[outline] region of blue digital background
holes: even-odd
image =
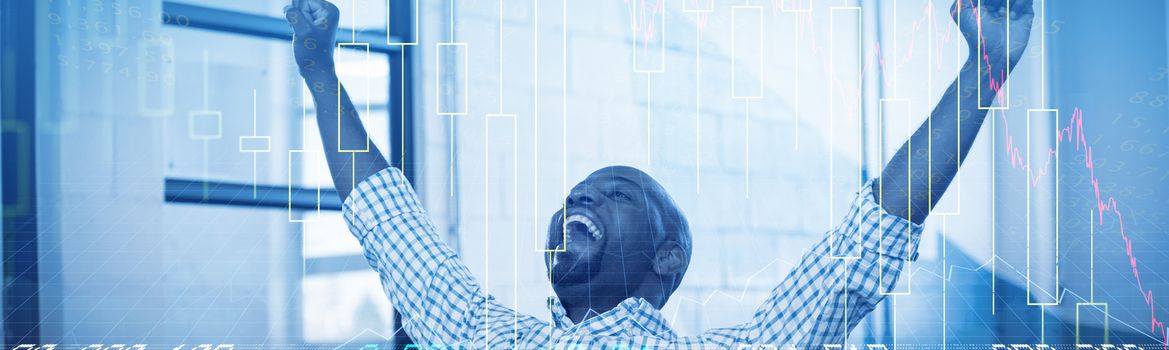
[[[662,1],[664,12],[648,23],[636,20],[638,1],[503,1],[477,0],[433,1],[337,1],[353,40],[371,42],[371,54],[343,50],[339,72],[362,111],[373,142],[410,175],[444,236],[500,300],[542,318],[548,289],[534,248],[547,215],[557,208],[564,188],[600,166],[617,163],[638,166],[657,176],[692,220],[697,246],[689,274],[664,312],[683,334],[745,320],[802,251],[841,216],[860,181],[874,175],[948,85],[964,54],[954,39],[946,0],[752,1],[764,10],[758,59],[732,53],[731,4],[721,1]],[[4,0],[2,129],[6,343],[115,344],[384,344],[398,333],[392,309],[339,216],[339,202],[319,158],[313,110],[293,67],[280,1],[149,0],[29,1]],[[1166,3],[1159,0],[1035,0],[1043,8],[1025,58],[1010,80],[1010,109],[992,113],[959,180],[928,223],[920,259],[901,283],[911,295],[891,297],[854,332],[849,342],[897,344],[1051,343],[1090,342],[1132,343],[1164,344],[1167,248],[1165,206],[1169,204],[1169,41]],[[834,120],[828,106],[845,94],[828,88],[826,68],[850,64],[857,56],[868,67],[855,109]],[[1037,159],[1058,145],[1057,160],[1026,196],[1028,175],[1010,163],[1011,146]],[[912,114],[878,119],[881,98],[909,98]],[[434,47],[438,42],[467,42],[467,62],[441,58]],[[831,7],[859,6],[862,23],[830,22]],[[243,152],[240,136],[270,136],[268,152]],[[1055,131],[1070,124],[1085,143],[1058,140]],[[730,91],[757,88],[764,98],[746,103]],[[825,56],[832,36],[853,45]],[[515,114],[515,129],[485,114]],[[440,116],[450,108],[465,110],[466,116]],[[661,36],[639,37],[658,24]],[[388,38],[418,46],[383,45]],[[1059,306],[1030,306],[1028,302],[1057,302]]]

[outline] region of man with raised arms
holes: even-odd
[[[486,295],[456,254],[444,244],[402,173],[389,165],[374,146],[366,153],[339,152],[342,134],[364,143],[367,135],[344,88],[339,86],[333,59],[339,10],[325,0],[293,0],[284,12],[294,32],[294,54],[302,76],[312,92],[327,160],[337,191],[344,196],[344,215],[395,308],[401,313],[405,330],[417,343],[472,348],[669,348],[686,349],[735,348],[741,344],[814,346],[839,343],[891,291],[907,262],[914,259],[923,221],[956,174],[987,115],[977,102],[994,100],[998,91],[977,83],[1003,79],[1020,58],[1029,38],[1033,17],[1032,0],[981,0],[960,0],[950,9],[972,53],[962,70],[924,123],[884,168],[880,178],[863,185],[846,216],[802,257],[796,267],[776,286],[751,319],[732,327],[712,329],[690,337],[676,334],[659,311],[679,285],[688,266],[692,247],[687,219],[662,186],[644,172],[630,167],[612,166],[597,170],[571,189],[563,208],[550,216],[546,248],[552,251],[545,265],[556,296],[548,300],[552,323],[517,313]],[[978,48],[987,60],[976,60]]]

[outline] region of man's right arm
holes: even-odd
[[[390,166],[376,146],[368,142],[368,135],[346,90],[340,83],[336,73],[333,55],[340,11],[329,2],[321,0],[294,0],[284,11],[294,33],[294,55],[301,75],[307,84],[316,108],[316,117],[325,155],[335,187],[343,200],[356,183]],[[346,151],[363,148],[364,152]],[[343,137],[350,142],[342,142]]]
[[[364,149],[368,136],[348,95],[335,74],[333,56],[339,11],[335,6],[324,0],[294,0],[284,11],[294,33],[294,54],[302,75],[312,94],[325,155],[336,189],[344,200],[343,213],[351,231],[361,244],[367,261],[379,274],[381,283],[392,304],[403,316],[406,329],[416,342],[452,346],[489,343],[490,348],[506,347],[515,340],[510,338],[513,323],[538,324],[536,319],[515,312],[499,304],[486,294],[457,256],[440,238],[431,220],[417,200],[414,190],[399,170],[391,167],[374,144],[370,144],[367,152],[349,152],[344,149]],[[490,335],[489,329],[504,323],[509,331]]]
[[[495,301],[477,282],[455,253],[442,241],[429,217],[418,202],[411,186],[398,169],[388,168],[358,183],[343,205],[343,212],[352,232],[361,243],[366,259],[379,274],[381,283],[393,306],[402,314],[406,331],[420,344],[440,344],[452,348],[487,344],[486,348],[506,348],[514,344],[513,334],[519,336],[545,325],[526,315],[521,315]],[[513,332],[513,321],[516,327],[526,326]]]

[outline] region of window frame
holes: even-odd
[[[0,68],[7,79],[0,80],[0,106],[0,131],[9,135],[0,139],[3,144],[0,159],[5,165],[0,172],[0,181],[3,210],[3,276],[6,282],[3,287],[3,335],[6,344],[38,344],[41,339],[41,284],[40,280],[36,157],[37,132],[36,95],[37,38],[37,2],[13,0],[0,0],[0,52],[10,59],[0,60]]]
[[[390,159],[391,165],[399,168],[409,181],[415,179],[414,114],[414,101],[413,88],[415,80],[414,55],[406,49],[418,41],[409,42],[402,39],[416,38],[413,2],[403,2],[404,9],[390,12],[388,31],[358,31],[348,28],[338,28],[338,33],[355,36],[354,41],[369,43],[369,54],[386,54],[391,77],[387,102],[399,97],[396,105],[388,110],[390,144],[399,148],[399,157]],[[164,185],[164,202],[169,203],[247,207],[255,209],[277,209],[293,211],[323,210],[336,212],[341,210],[341,199],[336,190],[299,187],[290,183],[283,186],[261,185],[199,179],[166,177]],[[191,4],[163,0],[160,22],[164,25],[258,38],[292,41],[292,33],[285,19]],[[363,255],[350,255],[304,259],[306,275],[324,275],[367,270]],[[413,342],[402,332],[395,332],[391,339],[394,348],[402,348]],[[392,328],[398,331],[402,324],[400,315],[394,310]]]

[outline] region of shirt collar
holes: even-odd
[[[582,323],[587,324],[595,320],[622,321],[633,322],[637,327],[656,334],[674,336],[674,332],[660,311],[645,299],[638,297],[631,297],[624,300],[611,310],[602,313]],[[555,327],[563,329],[571,328],[577,326],[571,319],[567,317],[567,313],[557,296],[549,296],[547,304]]]
[[[547,306],[549,309],[553,323],[558,328],[565,328],[573,326],[573,322],[567,317],[566,311],[557,296],[550,296],[547,300]]]

